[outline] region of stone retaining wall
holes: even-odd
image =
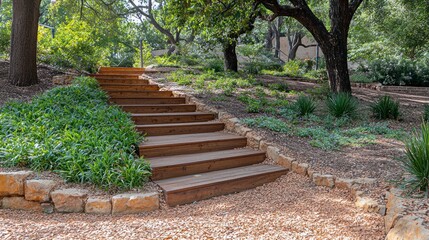
[[[102,214],[111,214],[115,215],[141,213],[159,209],[159,196],[158,192],[144,193],[121,194],[110,197],[106,197],[92,196],[87,190],[74,188],[56,188],[61,184],[52,180],[32,179],[33,172],[29,171],[20,171],[16,172],[0,172],[0,207],[5,209],[28,210],[47,213],[59,212],[57,213],[79,213]]]
[[[352,87],[363,88],[365,88],[380,91],[391,92],[408,94],[415,95],[421,95],[425,96],[429,95],[429,87],[423,87],[403,86],[386,86],[382,85],[379,83],[351,83]]]

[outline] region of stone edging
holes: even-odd
[[[266,151],[267,157],[272,160],[277,164],[293,172],[310,178],[315,185],[348,190],[355,200],[355,206],[363,211],[377,213],[385,217],[386,231],[388,234],[388,239],[429,239],[429,232],[420,224],[420,228],[417,227],[418,220],[408,217],[399,218],[395,216],[393,223],[391,219],[392,212],[396,211],[392,200],[388,201],[388,205],[378,204],[377,200],[364,196],[364,193],[358,190],[361,185],[374,183],[376,179],[366,178],[350,179],[340,178],[330,174],[323,174],[315,171],[306,163],[301,163],[295,159],[287,156],[281,152],[280,148],[274,144],[268,142],[251,129],[241,124],[238,118],[226,112],[220,111],[201,102],[196,98],[184,92],[179,91],[163,86],[167,89],[172,91],[174,96],[179,97],[185,97],[187,103],[196,104],[198,111],[207,111],[217,113],[219,120],[225,124],[225,129],[247,138],[248,146],[262,151]],[[400,234],[413,236],[413,238],[393,238],[396,236],[401,236]],[[153,80],[151,77],[146,75],[147,78],[155,83],[162,85]],[[393,198],[394,194],[389,194],[389,199]],[[418,228],[419,235],[414,232]],[[414,236],[421,236],[421,238],[414,238]]]
[[[34,172],[28,171],[20,171],[18,172],[0,172],[0,207],[4,209],[29,210],[38,212],[42,212],[50,214],[55,212],[62,213],[78,213],[101,214],[110,214],[114,215],[139,213],[146,212],[158,209],[160,204],[158,192],[121,194],[110,197],[103,197],[91,196],[87,190],[73,188],[59,189],[54,189],[61,184],[52,180],[30,179]]]
[[[402,191],[393,187],[388,194],[387,199],[387,213],[385,217],[385,230],[387,234],[386,240],[407,239],[420,240],[425,240],[429,239],[429,230],[422,225],[423,220],[417,216],[406,215],[405,208],[403,202],[403,198],[401,198]]]

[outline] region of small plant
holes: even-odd
[[[285,83],[271,83],[273,84],[269,84],[268,87],[271,90],[276,90],[282,92],[287,92],[288,90],[288,85]]]
[[[379,119],[398,119],[400,114],[399,109],[399,102],[395,101],[389,96],[383,96],[379,98],[379,100],[371,107],[374,116]]]
[[[424,122],[427,122],[425,123],[429,122],[429,105],[425,105],[424,109],[423,118]]]
[[[416,131],[412,137],[406,142],[406,154],[407,158],[401,159],[404,169],[412,176],[405,181],[405,185],[408,189],[408,193],[413,193],[416,191],[423,191],[428,198],[429,184],[429,123],[423,123],[421,129],[420,133]]]
[[[317,99],[326,99],[327,95],[328,97],[330,93],[330,87],[328,81],[323,81],[319,87],[312,88],[307,90],[306,92],[312,96]],[[289,93],[291,93],[290,91]]]
[[[265,128],[270,130],[276,132],[286,133],[290,131],[289,127],[285,122],[281,120],[276,118],[263,116],[264,117],[252,118],[247,118],[243,119],[243,123],[247,125],[252,127],[253,126],[261,128]]]
[[[316,105],[314,100],[310,97],[303,95],[302,95],[298,97],[297,101],[293,104],[293,108],[297,113],[300,116],[304,116],[312,114],[316,108]]]
[[[339,118],[343,117],[347,117],[352,118],[356,116],[356,112],[357,110],[358,104],[356,100],[351,94],[347,93],[338,93],[330,96],[327,100],[327,105],[329,113],[333,116]]]

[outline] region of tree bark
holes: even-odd
[[[234,41],[230,42],[228,42],[224,44],[223,48],[224,60],[224,67],[225,71],[232,71],[237,72],[238,70],[238,63],[236,51],[236,42]]]
[[[272,51],[273,45],[272,41],[273,39],[273,34],[272,23],[268,21],[267,24],[268,22],[268,30],[265,36],[265,47],[267,51]]]
[[[12,24],[11,47],[10,61],[9,78],[10,83],[17,86],[30,86],[38,83],[36,57],[37,59],[37,37],[39,13],[40,4],[41,0],[13,0],[13,17]]]

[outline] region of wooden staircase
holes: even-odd
[[[160,91],[158,86],[141,77],[144,72],[143,68],[118,68],[102,67],[97,74],[91,75],[99,81],[101,88],[109,93],[111,102],[121,106],[125,111],[130,112],[138,131],[146,135],[146,141],[139,145],[139,154],[150,161],[153,173],[152,180],[162,188],[168,205],[172,206],[189,203],[215,196],[232,193],[255,187],[273,181],[288,171],[284,168],[277,166],[261,164],[265,158],[265,152],[257,151],[247,148],[247,138],[224,132],[224,124],[216,120],[216,114],[208,112],[197,112],[195,104],[186,104],[185,98],[179,97],[174,97],[171,91]]]

